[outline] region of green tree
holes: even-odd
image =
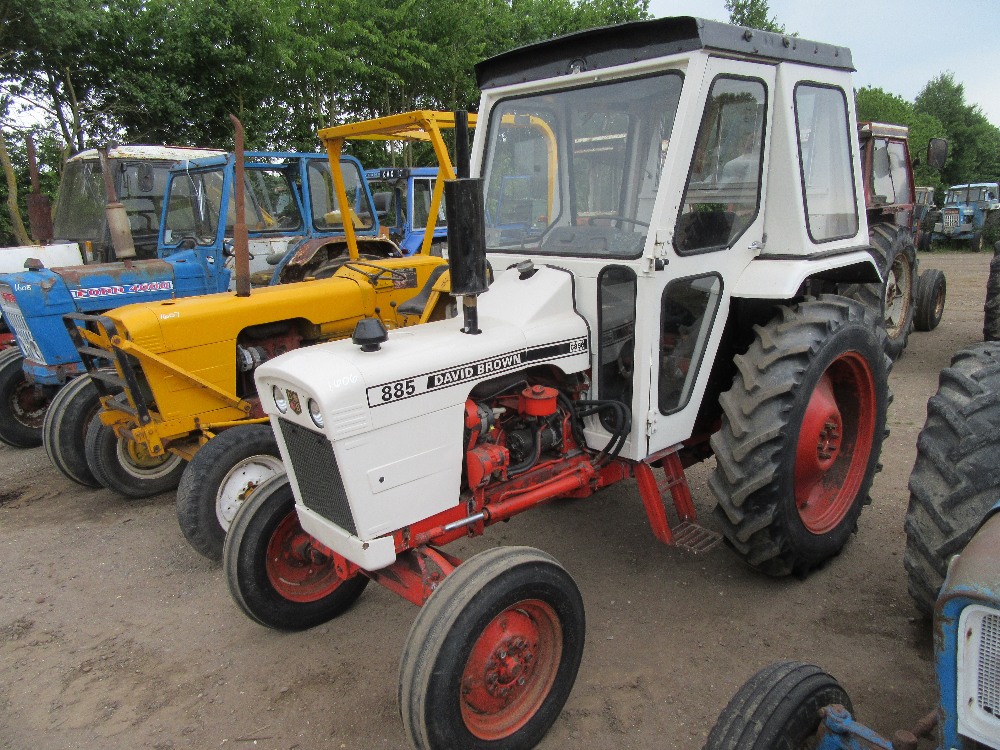
[[[725,7],[729,14],[730,23],[741,26],[763,30],[782,34],[786,33],[784,25],[778,23],[776,17],[770,16],[770,9],[767,0],[725,0]]]

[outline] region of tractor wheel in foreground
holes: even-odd
[[[913,323],[915,290],[916,286],[916,256],[911,233],[907,230],[884,224],[876,224],[871,228],[870,237],[871,250],[884,279],[884,284],[858,284],[846,286],[841,293],[864,304],[884,317],[886,333],[885,346],[886,354],[894,361],[900,357],[905,349]]]
[[[1000,423],[1000,343],[986,342],[966,348],[955,354],[949,367],[941,371],[938,392],[928,400],[926,422],[918,437],[916,461],[909,480],[910,498],[905,520],[906,543],[904,557],[909,591],[920,613],[930,617],[951,556],[961,552],[988,511],[1000,496],[1000,432],[997,428]]]
[[[355,602],[370,581],[360,573],[345,581],[337,575],[333,561],[324,547],[316,546],[312,537],[304,531],[298,521],[293,492],[286,475],[279,474],[263,482],[238,510],[226,536],[223,551],[223,564],[230,592],[235,602],[247,616],[260,624],[273,629],[291,631],[307,629],[326,622],[343,613]]]
[[[144,445],[128,438],[116,436],[113,428],[97,420],[90,421],[85,442],[85,448],[88,465],[95,478],[105,487],[131,499],[145,498],[175,489],[185,468],[185,461],[179,456],[168,452],[161,456],[152,456]]]
[[[1000,341],[1000,249],[998,249],[991,260],[986,292],[986,299],[984,309],[984,327],[983,332],[985,341]]]
[[[424,604],[408,636],[400,666],[399,703],[405,732],[415,748],[427,750],[503,748],[517,750],[535,747],[559,715],[573,687],[582,656],[585,634],[585,617],[581,595],[571,576],[550,556],[528,547],[491,549],[471,557],[447,577]]]
[[[938,269],[928,269],[918,277],[915,299],[914,324],[915,329],[919,331],[931,331],[937,327],[942,317],[946,299],[946,282],[944,273]]]
[[[780,662],[767,666],[758,672],[740,688],[723,711],[709,735],[703,750],[805,750],[816,747],[816,738],[822,719],[819,710],[826,706],[837,704],[852,712],[853,708],[848,695],[836,680],[816,666],[794,662]]]
[[[882,327],[868,307],[842,297],[825,295],[782,310],[782,314],[762,327],[746,353],[735,358],[739,372],[731,389],[722,395],[723,425],[710,441],[718,462],[709,482],[718,503],[715,512],[728,543],[753,567],[769,575],[803,575],[837,555],[854,531],[874,476],[884,435],[889,397]]]
[[[96,479],[88,466],[85,447],[86,434],[91,421],[101,409],[100,396],[89,375],[82,375],[71,381],[56,394],[46,412],[42,430],[43,445],[52,464],[71,480],[87,487],[101,487],[100,482]]]
[[[19,348],[14,347],[0,352],[0,441],[16,448],[32,448],[42,444],[42,426],[47,408],[51,400],[51,394],[48,389],[37,387],[28,382],[23,370],[23,356]]]
[[[199,449],[183,473],[177,492],[177,514],[180,527],[186,539],[196,551],[212,560],[220,560],[226,534],[239,507],[262,482],[278,474],[285,473],[272,429],[269,424],[236,425],[223,431]]]

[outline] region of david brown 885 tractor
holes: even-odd
[[[230,294],[119,308],[102,316],[69,319],[91,376],[58,402],[60,423],[85,426],[84,465],[97,482],[128,498],[144,497],[178,487],[177,516],[186,539],[199,552],[213,559],[221,558],[223,538],[236,509],[261,481],[282,470],[277,447],[254,386],[253,370],[265,360],[292,349],[350,335],[358,319],[378,315],[388,327],[400,327],[445,317],[449,305],[447,268],[443,260],[430,254],[434,225],[432,220],[419,252],[404,258],[394,242],[380,237],[346,235],[307,242],[287,254],[276,270],[277,280],[307,282],[255,290],[248,298]],[[325,129],[321,135],[328,147],[321,172],[336,177],[329,165],[340,164],[343,138],[430,142],[446,178],[455,174],[441,131],[454,127],[454,113],[417,111]],[[59,466],[73,466],[66,453],[78,453],[74,440],[51,440],[61,445]],[[428,195],[436,216],[444,185],[440,183]],[[357,182],[355,170],[342,170],[348,189]],[[86,428],[87,415],[100,408],[100,416]],[[352,205],[353,195],[344,195],[337,203]],[[113,373],[100,369],[108,362],[115,364]],[[79,332],[74,324],[83,320],[87,329]]]
[[[731,547],[753,567],[769,575],[806,574],[836,555],[854,532],[878,464],[889,399],[880,314],[851,299],[807,290],[880,281],[870,250],[847,49],[690,18],[677,17],[587,31],[511,51],[476,67],[482,94],[471,168],[476,177],[446,184],[452,293],[462,296],[463,317],[385,333],[375,320],[358,325],[352,340],[322,344],[274,358],[256,370],[257,390],[270,417],[287,473],[262,483],[236,514],[222,556],[232,596],[248,617],[277,630],[310,628],[342,613],[372,579],[421,607],[407,641],[400,669],[399,700],[405,733],[416,748],[528,748],[539,742],[568,699],[581,660],[585,627],[582,597],[568,572],[546,553],[522,547],[490,549],[462,563],[440,547],[553,498],[584,498],[613,483],[634,478],[656,538],[693,547],[711,544],[716,533],[699,526],[682,468],[714,454],[715,519]],[[672,527],[656,477],[661,469],[680,523]],[[518,206],[501,205],[506,186],[516,180]],[[486,289],[486,256],[498,275]]]

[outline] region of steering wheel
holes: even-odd
[[[374,286],[383,275],[388,275],[394,282],[398,281],[404,283],[411,280],[409,276],[398,270],[390,268],[386,268],[373,263],[369,263],[362,261],[351,261],[344,264],[344,266],[352,269],[368,278]],[[364,270],[368,268],[375,269],[374,273]]]
[[[624,222],[629,223],[646,228],[649,228],[649,223],[640,221],[626,216],[618,215],[603,215],[599,216],[593,216],[589,217],[587,222],[589,226],[595,226],[595,221],[602,220]]]

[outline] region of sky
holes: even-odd
[[[770,15],[789,32],[807,39],[851,48],[857,88],[868,86],[880,88],[912,102],[928,81],[944,72],[953,72],[956,82],[964,85],[966,103],[978,105],[986,118],[996,126],[1000,126],[1000,0],[820,0],[769,0]],[[650,13],[658,17],[687,15],[728,22],[724,0],[650,0]],[[876,13],[874,19],[864,19],[864,14],[872,9]]]

